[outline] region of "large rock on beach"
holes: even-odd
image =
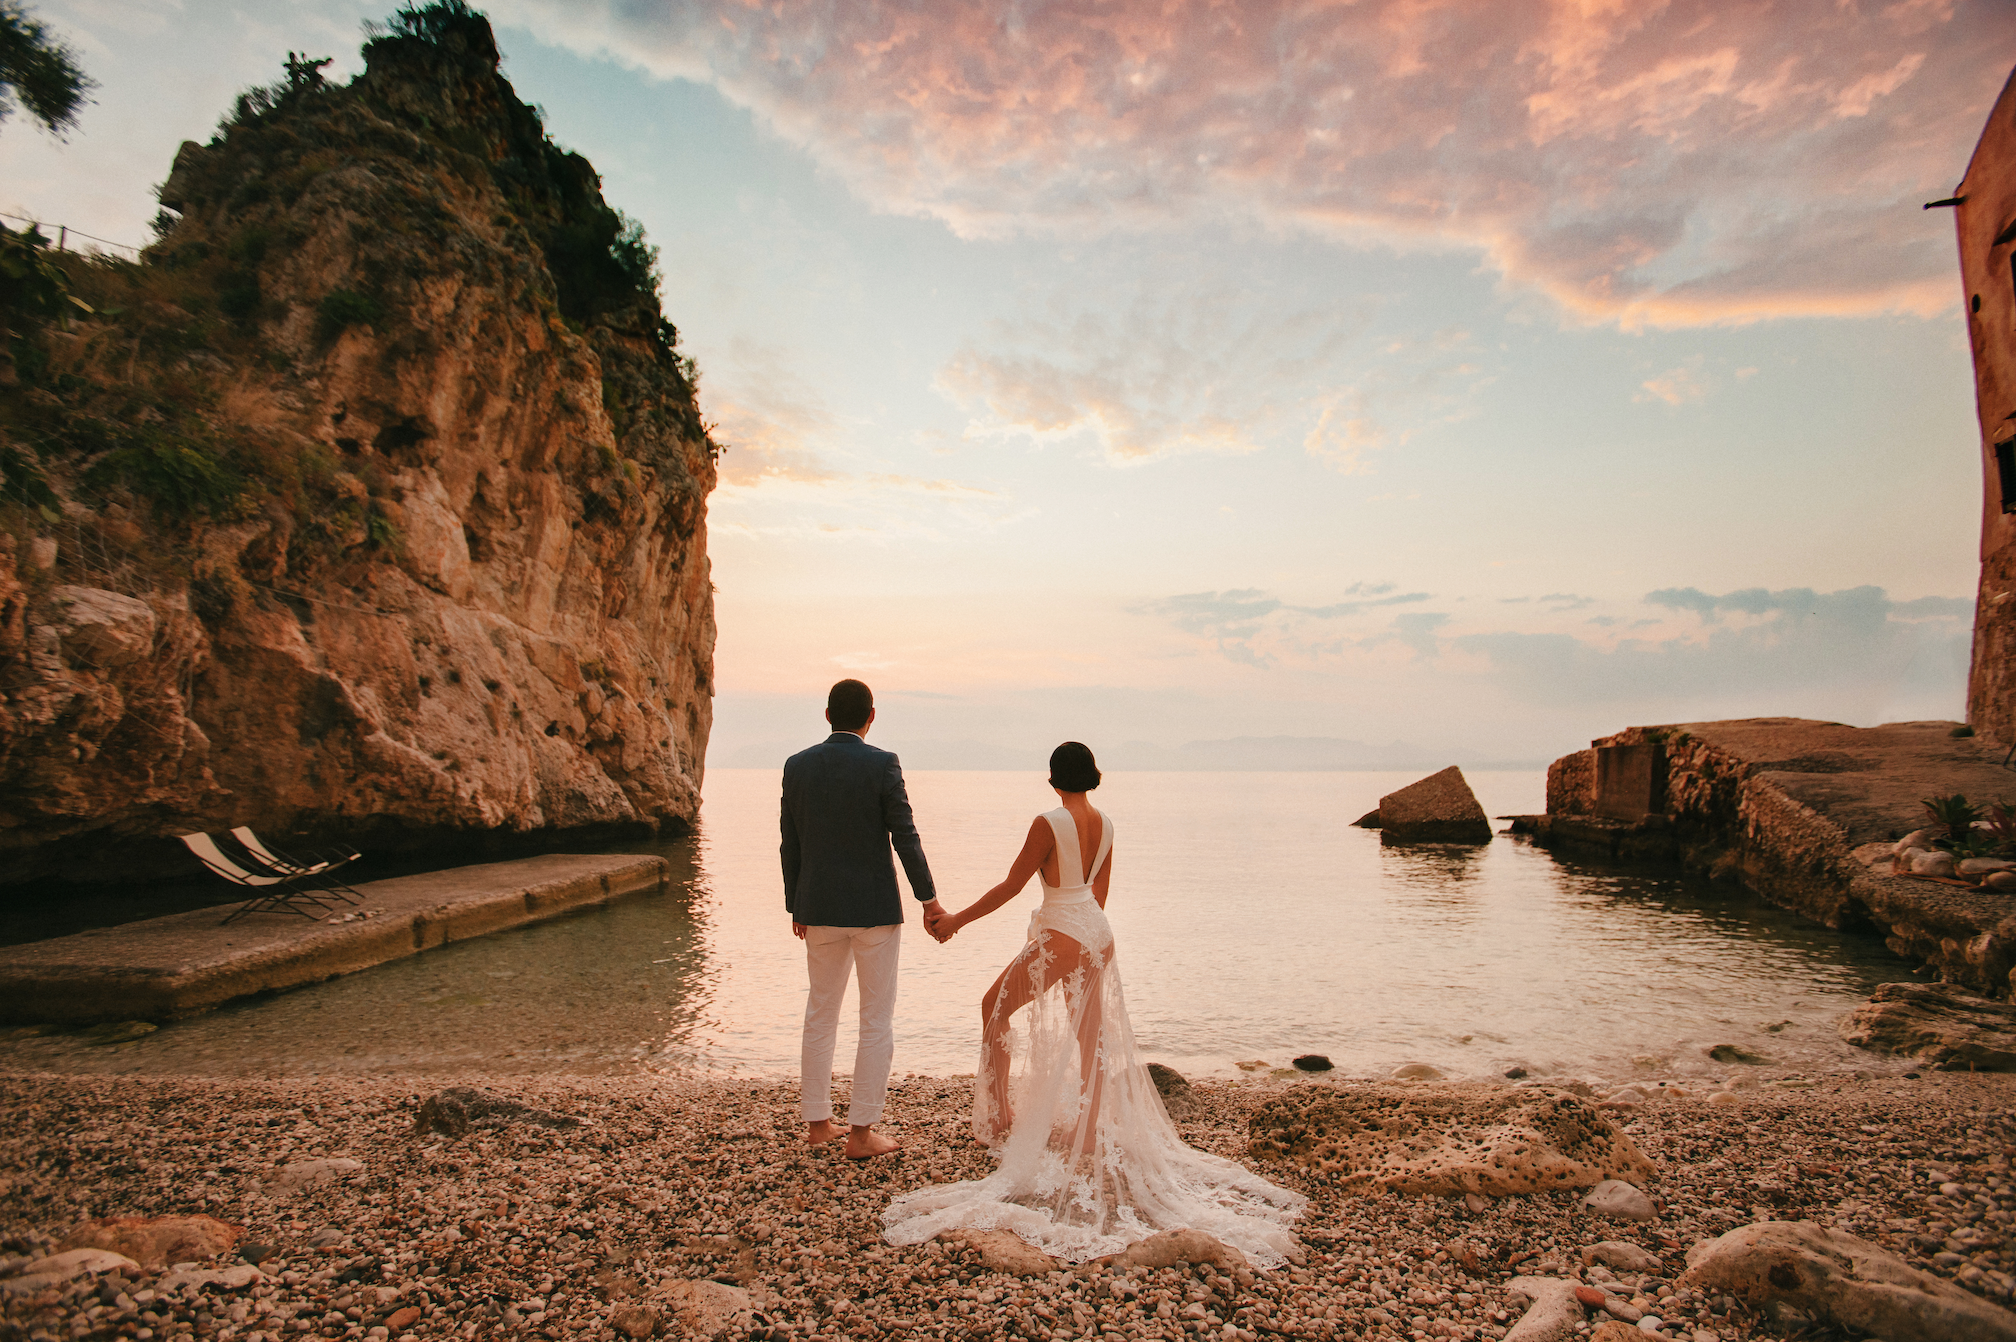
[[[685,1338],[708,1339],[725,1336],[745,1336],[750,1321],[751,1301],[749,1292],[742,1288],[704,1279],[674,1281],[655,1296],[660,1314],[675,1322],[677,1335]]]
[[[958,1230],[942,1233],[938,1238],[944,1242],[969,1248],[980,1256],[983,1267],[990,1271],[1019,1276],[1036,1276],[1064,1268],[1064,1263],[1005,1230]]]
[[[223,1256],[233,1251],[243,1233],[240,1227],[204,1214],[150,1217],[112,1217],[88,1221],[76,1227],[58,1243],[58,1250],[97,1249],[128,1257],[146,1268],[157,1270],[176,1262],[198,1262]]]
[[[1681,1285],[1727,1294],[1758,1310],[1780,1301],[1836,1326],[1878,1336],[1889,1342],[2016,1342],[2016,1314],[1989,1303],[1951,1283],[1915,1269],[1875,1244],[1810,1222],[1757,1222],[1691,1248]]]
[[[1566,1092],[1531,1087],[1440,1093],[1416,1088],[1377,1085],[1347,1090],[1314,1089],[1269,1100],[1249,1120],[1249,1152],[1257,1159],[1296,1162],[1345,1191],[1453,1196],[1469,1193],[1497,1197],[1547,1190],[1591,1187],[1611,1178],[1638,1185],[1656,1178],[1656,1169],[1636,1145],[1588,1103]]]
[[[98,1248],[78,1248],[32,1260],[26,1263],[16,1275],[0,1279],[0,1292],[9,1295],[32,1295],[58,1287],[79,1277],[113,1271],[141,1271],[141,1265],[123,1255]]]
[[[1841,1018],[1839,1033],[1847,1043],[1882,1053],[1907,1055],[1925,1066],[1946,1070],[2016,1072],[2016,1005],[1992,1001],[1950,984],[1897,982],[1879,986],[1867,1003]]]
[[[579,1120],[532,1107],[491,1092],[471,1087],[452,1087],[439,1092],[422,1103],[416,1118],[416,1132],[423,1135],[432,1132],[458,1138],[477,1128],[494,1128],[520,1123],[552,1129],[564,1129],[579,1126]]]
[[[1504,1342],[1562,1342],[1574,1336],[1584,1317],[1584,1308],[1577,1295],[1574,1282],[1563,1278],[1519,1276],[1506,1283],[1506,1293],[1510,1296],[1530,1302],[1521,1318],[1504,1337]]]
[[[1452,766],[1381,798],[1376,814],[1383,841],[1488,843],[1492,837],[1489,821],[1458,767]]]

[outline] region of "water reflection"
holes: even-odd
[[[1486,846],[1390,846],[1344,822],[1410,778],[1386,774],[1111,774],[1098,799],[1116,820],[1116,878],[1109,908],[1135,1028],[1150,1056],[1199,1074],[1227,1074],[1235,1061],[1325,1052],[1350,1074],[1381,1074],[1404,1061],[1427,1061],[1456,1076],[1724,1072],[1705,1051],[1732,1042],[1790,1069],[1870,1063],[1838,1042],[1833,1022],[1881,981],[1906,977],[1910,968],[1875,940],[1828,931],[1724,890],[1657,874],[1565,860],[1503,836]],[[68,1037],[0,1042],[0,1064],[77,1071],[235,1074],[639,1071],[695,1065],[769,1074],[794,1070],[804,987],[802,946],[790,936],[776,864],[774,771],[715,771],[699,835],[654,848],[676,865],[669,892],[478,940],[177,1024],[130,1044],[94,1049]],[[971,1072],[977,1045],[979,995],[1023,938],[1034,892],[940,947],[909,926],[897,1023],[898,1071]],[[1001,878],[1031,815],[1055,803],[1037,775],[916,773],[910,786],[939,890],[956,908]],[[1542,778],[1538,773],[1472,777],[1491,813],[1536,810]]]

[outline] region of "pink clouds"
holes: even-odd
[[[1478,4],[1465,0],[1173,0],[959,3],[949,0],[866,0],[820,6],[713,0],[676,5],[509,0],[496,8],[555,40],[714,85],[760,113],[882,209],[939,218],[966,236],[1146,226],[1202,217],[1239,218],[1351,240],[1476,249],[1513,285],[1540,290],[1583,319],[1666,326],[1796,315],[1941,310],[1954,294],[1949,230],[1915,207],[1955,181],[2016,50],[2008,7],[1990,0],[1675,2],[1600,0]]]

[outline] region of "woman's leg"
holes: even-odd
[[[982,1053],[979,1097],[987,1112],[975,1121],[982,1140],[994,1145],[1005,1138],[1013,1123],[1009,1095],[1009,1064],[1007,1039],[1013,1014],[1034,1000],[1048,986],[1062,981],[1075,970],[1084,967],[1096,988],[1096,965],[1076,940],[1057,931],[1039,931],[982,996]],[[1090,1004],[1092,1019],[1097,1020],[1098,1000],[1096,989]],[[1096,1046],[1097,1026],[1095,1022],[1090,1037]],[[1085,1049],[1081,1037],[1081,1055],[1092,1057]]]

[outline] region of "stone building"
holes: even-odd
[[[2016,744],[2016,70],[1995,104],[1961,183],[1954,192],[1959,255],[1976,381],[1984,483],[1981,566],[1969,684],[1968,720],[1980,732],[2001,743]]]

